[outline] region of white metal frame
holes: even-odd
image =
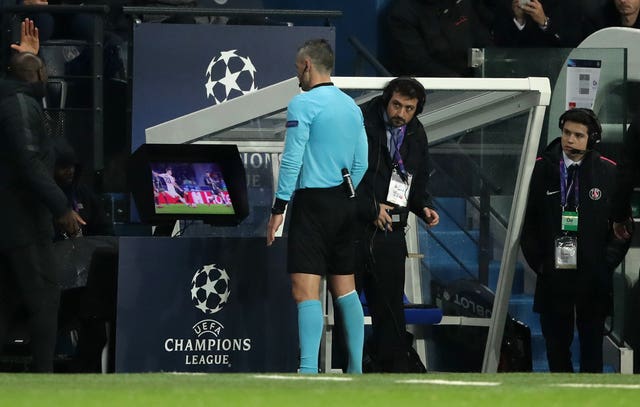
[[[443,323],[480,326],[490,326],[483,362],[482,372],[496,372],[500,353],[500,348],[517,255],[519,239],[532,170],[546,107],[550,103],[551,92],[548,78],[527,78],[417,78],[428,91],[445,91],[428,95],[425,111],[419,117],[432,141],[454,136],[467,130],[475,128],[519,114],[528,112],[529,116],[505,242],[498,283],[491,319],[455,317],[445,317]],[[287,80],[218,105],[212,106],[146,129],[146,143],[193,143],[212,135],[228,130],[256,118],[270,116],[284,111],[290,99],[300,92],[297,77]],[[382,90],[391,78],[369,77],[332,77],[334,84],[345,90]],[[237,140],[232,143],[248,148],[273,147],[279,145],[281,150],[283,142],[258,142]],[[412,286],[419,285],[420,277],[414,262],[408,262],[408,280]],[[417,248],[417,234],[411,234],[407,237],[410,248]],[[421,300],[415,296],[418,290],[410,289],[408,293],[413,296],[412,301]]]

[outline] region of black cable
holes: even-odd
[[[375,257],[373,249],[375,238],[378,232],[378,228],[375,227],[369,241],[369,261],[366,263],[368,271],[372,276],[376,286],[380,287],[380,281],[375,271]],[[377,150],[378,150],[374,175],[372,186],[372,190],[374,209],[375,213],[377,208],[377,214],[379,214],[380,209],[376,194],[376,186],[378,179],[377,175],[379,173],[381,157],[383,150],[379,138],[377,141]],[[395,315],[389,299],[383,295],[383,302],[390,314],[398,337],[403,341],[402,348],[406,348],[407,347],[405,335],[406,329],[406,325],[400,328],[400,324]],[[404,286],[403,288],[403,296],[404,294]],[[366,296],[366,289],[365,291],[365,298]]]
[[[195,224],[195,220],[190,220],[192,221],[183,220],[185,221],[178,221],[182,223],[181,226],[181,227],[178,231],[173,237],[182,237],[185,231],[190,227]]]

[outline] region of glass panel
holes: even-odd
[[[282,111],[268,116],[255,119],[230,129],[208,135],[199,141],[203,143],[215,143],[220,142],[237,144],[242,156],[246,172],[250,210],[248,218],[236,227],[212,227],[197,221],[181,222],[182,236],[264,237],[274,193],[273,162],[279,160],[284,143],[286,112]],[[460,136],[439,133],[429,140],[437,151],[434,153],[446,158],[446,150],[461,147],[470,154],[469,165],[483,165],[483,154],[492,154],[497,152],[500,157],[511,153],[505,149],[514,142],[510,135],[499,135],[506,130],[494,130],[492,125],[482,131],[474,132],[466,132]],[[458,106],[483,105],[510,98],[519,92],[509,91],[432,91],[428,94],[424,111],[419,118],[426,127],[444,120]],[[381,94],[379,90],[345,90],[360,105]],[[489,132],[496,143],[502,139],[500,146],[482,146]],[[522,127],[518,132],[518,155],[524,132]],[[518,159],[516,156],[512,166],[512,177],[516,176]],[[492,166],[493,158],[485,165]],[[509,216],[507,206],[504,218]],[[514,191],[511,184],[508,189]]]
[[[630,92],[626,73],[627,53],[625,48],[588,48],[566,49],[529,48],[523,49],[486,48],[484,64],[478,71],[478,76],[487,78],[494,77],[526,77],[537,76],[549,78],[553,92],[551,103],[547,111],[540,145],[541,149],[549,142],[558,136],[557,120],[566,109],[566,88],[567,84],[566,69],[567,59],[597,60],[602,61],[597,95],[592,109],[598,114],[603,126],[603,138],[599,150],[608,156],[617,159],[619,155],[619,147],[629,115],[627,97]]]
[[[445,316],[460,316],[476,318],[490,318],[499,274],[506,233],[527,126],[528,111],[508,118],[502,118],[474,130],[463,132],[430,144],[430,152],[433,170],[430,186],[436,208],[440,215],[440,224],[430,230],[421,222],[417,223],[419,250],[424,255],[420,267],[423,302],[440,306]],[[488,328],[469,326],[445,326],[432,327],[428,343],[430,369],[444,371],[480,371]],[[512,294],[522,294],[524,290],[524,267],[519,264],[515,273]],[[469,343],[469,336],[477,339]]]
[[[420,250],[425,256],[422,262],[422,277],[423,301],[434,302],[433,294],[439,292],[438,286],[444,286],[458,279],[478,280],[495,290],[500,263],[502,247],[505,235],[526,128],[528,114],[521,114],[508,120],[495,123],[478,130],[455,135],[448,139],[431,145],[430,150],[433,171],[430,186],[441,221],[437,227],[428,230],[421,222],[418,227]]]
[[[202,141],[218,142],[221,141],[240,141],[244,142],[257,141],[276,141],[283,142],[285,133],[284,126],[286,119],[286,112],[282,112],[263,118],[257,118],[248,122],[227,130],[205,136]]]

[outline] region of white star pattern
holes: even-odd
[[[256,68],[254,66],[252,62],[249,58],[244,58],[246,57],[239,56],[239,58],[243,61],[244,65],[243,70],[250,71],[248,72],[254,73],[256,72]]]
[[[244,65],[242,71],[247,71],[251,73],[253,77],[257,71],[251,60],[249,58],[245,58],[240,56],[239,58],[243,61]],[[258,89],[255,85],[255,81],[253,81],[251,85],[251,88],[245,91],[242,91],[242,94],[246,94]]]
[[[227,302],[230,295],[230,288],[229,284],[230,278],[225,269],[217,268],[214,263],[204,266],[195,273],[192,279],[191,292],[191,297],[196,308],[207,314],[212,314],[220,311]],[[218,297],[218,302],[215,308],[208,308],[207,301],[212,295]],[[210,277],[210,272],[217,269],[219,276],[212,281]],[[198,297],[198,292],[204,292],[204,300]],[[223,286],[220,288],[221,292],[215,287],[219,285]],[[224,284],[219,283],[224,280]]]
[[[221,51],[220,56],[220,60],[223,60],[226,64],[232,58],[230,57],[238,56],[236,55],[236,51],[235,49],[233,50],[225,51]]]
[[[236,90],[241,91],[237,83],[237,79],[241,72],[239,71],[234,73],[230,72],[229,68],[227,65],[225,76],[218,82],[222,84],[226,87],[226,93],[228,96],[230,92],[235,89]]]
[[[205,84],[206,91],[206,95],[207,97],[211,96],[215,98],[214,94],[213,93],[213,87],[215,84],[216,83],[209,80]]]
[[[231,98],[249,93],[258,89],[255,82],[255,75],[257,70],[250,58],[242,56],[237,54],[237,50],[233,50],[221,51],[218,56],[214,57],[209,64],[206,73],[207,79],[205,84],[206,96],[207,98],[211,97],[216,103],[221,103]]]

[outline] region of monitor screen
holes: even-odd
[[[182,219],[197,219],[213,225],[226,226],[237,225],[248,216],[247,188],[244,168],[236,145],[192,144],[144,144],[134,152],[129,163],[128,180],[141,222],[163,224]]]
[[[182,214],[195,215],[200,214],[204,215],[217,214],[222,215],[235,213],[228,189],[221,170],[216,163],[150,162],[155,208],[155,214]]]

